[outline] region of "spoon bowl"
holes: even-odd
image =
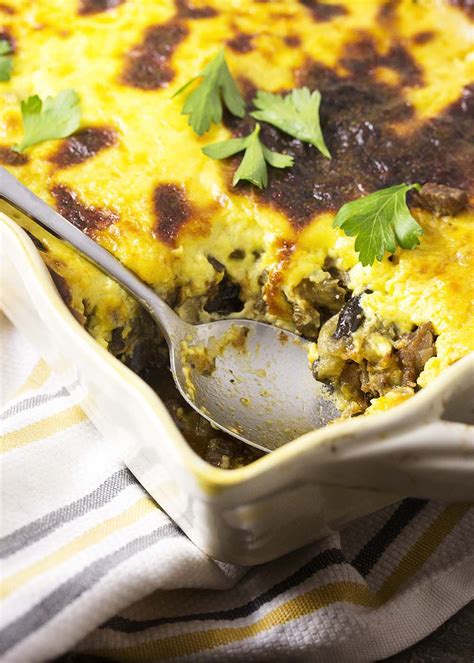
[[[326,386],[313,378],[308,361],[308,342],[296,335],[261,322],[236,319],[191,326],[181,344],[173,344],[171,354],[171,367],[177,387],[187,401],[215,426],[247,443],[265,451],[270,451],[316,428],[322,427],[339,415],[338,410]]]
[[[0,167],[0,197],[67,242],[131,293],[150,313],[165,336],[170,352],[170,367],[178,389],[191,406],[218,428],[235,437],[264,451],[270,451],[316,428],[322,427],[339,415],[338,410],[326,386],[313,378],[308,361],[308,343],[299,336],[264,323],[241,319],[220,320],[205,324],[193,325],[186,323],[150,288],[108,252],[45,203],[7,171]]]

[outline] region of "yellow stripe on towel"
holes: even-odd
[[[156,640],[151,640],[134,646],[100,650],[94,650],[89,653],[122,661],[168,660],[182,656],[186,656],[253,637],[271,628],[288,622],[316,611],[336,602],[344,602],[367,607],[375,607],[377,603],[375,596],[366,585],[354,582],[336,582],[317,588],[292,599],[281,605],[276,607],[260,619],[247,625],[212,629],[175,635]]]
[[[449,506],[441,512],[438,516],[427,528],[397,565],[378,592],[381,602],[385,602],[393,596],[403,584],[416,574],[460,521],[464,515],[468,512],[472,505],[467,503],[457,503]]]
[[[121,513],[95,526],[40,560],[5,579],[0,589],[0,598],[5,598],[39,575],[67,561],[75,555],[106,538],[117,531],[134,523],[157,508],[152,499],[148,497],[143,497]]]
[[[4,453],[24,445],[32,443],[40,439],[47,438],[71,427],[85,420],[87,416],[79,405],[75,405],[69,408],[44,419],[28,425],[24,427],[0,436],[0,452]]]
[[[18,389],[15,393],[15,398],[30,390],[37,389],[43,385],[51,375],[51,370],[48,364],[41,358],[34,367],[26,380]]]
[[[447,536],[457,525],[472,505],[461,503],[448,506],[424,531],[402,559],[382,587],[377,593],[372,592],[367,585],[357,582],[336,582],[321,586],[294,598],[276,607],[260,619],[247,625],[187,632],[145,642],[127,647],[93,650],[87,653],[123,661],[141,661],[168,660],[177,657],[190,655],[253,637],[271,628],[299,618],[317,611],[333,603],[342,602],[365,607],[371,609],[376,608],[389,601],[408,580],[413,577],[434,553]]]

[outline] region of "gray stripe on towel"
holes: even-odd
[[[99,508],[109,502],[119,493],[131,484],[137,481],[128,469],[122,468],[109,477],[93,491],[81,498],[56,510],[51,512],[11,533],[0,540],[0,558],[4,558],[33,543],[46,536],[59,527],[91,511]]]
[[[0,420],[3,421],[17,414],[46,403],[57,398],[68,396],[69,392],[66,387],[62,387],[60,390],[53,394],[41,394],[24,399],[13,405],[0,414]]]
[[[138,537],[114,552],[93,562],[81,571],[58,587],[23,615],[15,620],[0,632],[0,655],[4,653],[42,627],[112,571],[115,567],[151,546],[165,539],[173,538],[180,535],[180,531],[175,524],[166,524],[145,535]]]

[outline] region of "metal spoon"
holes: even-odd
[[[67,242],[125,288],[148,310],[162,331],[169,347],[171,371],[178,389],[191,406],[214,425],[229,434],[264,451],[270,451],[309,431],[325,425],[339,414],[325,386],[312,376],[307,357],[308,342],[298,336],[267,324],[250,320],[232,319],[196,325],[187,324],[150,288],[141,281],[106,250],[61,216],[4,169],[0,167],[0,196],[15,207]]]

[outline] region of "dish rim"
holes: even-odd
[[[435,401],[440,400],[449,385],[474,370],[474,352],[470,353],[447,368],[436,378],[412,397],[386,411],[373,413],[369,416],[354,418],[312,431],[267,454],[247,465],[233,470],[220,469],[209,464],[196,453],[179,430],[158,394],[140,377],[96,341],[78,322],[70,312],[57,290],[44,262],[33,242],[23,228],[7,214],[0,210],[1,227],[11,234],[21,249],[34,277],[35,286],[50,308],[60,325],[65,325],[77,338],[87,353],[93,352],[102,364],[104,371],[118,373],[126,388],[136,390],[153,417],[159,417],[162,425],[171,439],[183,465],[192,474],[202,490],[210,496],[254,480],[288,462],[295,457],[321,445],[342,444],[357,444],[361,437],[367,442],[387,430],[395,432],[416,426],[430,410],[430,405]],[[390,444],[390,438],[383,443]]]

